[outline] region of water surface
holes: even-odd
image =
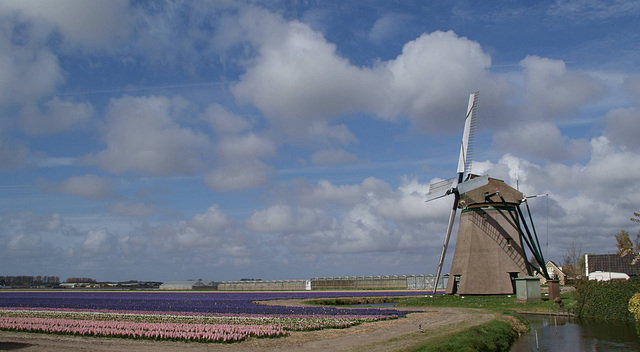
[[[635,324],[628,324],[576,319],[578,318],[544,315],[524,315],[529,322],[531,329],[529,333],[520,337],[511,348],[511,352],[547,351],[640,351],[640,340],[636,331]],[[536,331],[537,333],[537,344],[536,341]]]

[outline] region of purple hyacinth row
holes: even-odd
[[[279,299],[309,299],[331,297],[341,297],[407,295],[420,294],[416,292],[387,292],[383,291],[361,292],[216,292],[199,293],[191,292],[89,292],[79,291],[30,292],[12,291],[10,292],[0,292],[0,307],[74,309],[87,310],[182,312],[197,313],[280,315],[347,315],[351,314],[392,315],[403,315],[407,312],[387,309],[368,309],[364,311],[359,309],[347,308],[317,307],[291,307],[264,305],[253,303],[257,301]]]

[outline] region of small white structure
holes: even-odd
[[[186,281],[168,281],[161,284],[159,288],[161,290],[188,290],[203,289],[208,288],[213,286],[211,282],[204,282],[200,280],[199,281],[191,280]]]
[[[630,278],[630,276],[624,273],[612,272],[594,271],[596,272],[591,272],[588,276],[589,280],[605,281],[614,280],[626,280]]]

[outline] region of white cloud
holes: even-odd
[[[427,218],[436,218],[445,214],[441,211],[437,211],[436,204],[430,203],[425,203],[429,185],[421,183],[416,179],[410,179],[405,176],[402,179],[402,183],[394,193],[389,197],[383,199],[378,207],[377,212],[385,218],[400,221],[423,220]],[[450,203],[454,200],[450,199]]]
[[[40,25],[47,24],[58,30],[68,43],[74,46],[79,45],[85,48],[104,48],[118,39],[127,36],[131,23],[131,12],[129,8],[129,2],[125,0],[95,1],[71,0],[59,0],[54,2],[43,0],[26,1],[14,0],[7,0],[0,3],[0,11],[5,13],[15,11],[24,17]]]
[[[29,164],[34,156],[27,146],[20,143],[10,142],[3,140],[0,134],[0,169],[6,170],[9,169],[17,168],[26,164]]]
[[[237,227],[235,222],[219,209],[216,204],[207,209],[205,213],[195,214],[191,219],[173,224],[169,223],[158,226],[147,226],[142,229],[141,238],[134,240],[143,244],[151,239],[150,246],[164,253],[188,253],[192,251],[212,253],[218,256],[245,257],[249,254],[252,246],[251,241],[247,241],[241,229]],[[142,250],[146,247],[142,245],[138,250]],[[131,249],[135,249],[138,245],[134,245]]]
[[[375,22],[368,35],[369,38],[372,42],[379,43],[392,38],[397,31],[403,28],[406,23],[411,20],[411,16],[395,13],[387,13],[381,17]]]
[[[491,57],[481,49],[480,44],[464,37],[459,37],[452,31],[445,32],[437,31],[430,34],[423,34],[418,38],[405,44],[401,54],[395,59],[384,63],[384,68],[391,73],[389,92],[391,97],[383,115],[389,117],[401,114],[407,114],[414,125],[422,131],[433,133],[451,131],[453,127],[458,128],[460,116],[464,114],[464,106],[460,109],[460,102],[464,102],[468,95],[474,91],[481,90],[485,107],[495,104],[496,99],[506,93],[508,86],[502,78],[490,75],[488,71],[491,64]]]
[[[237,134],[251,128],[249,121],[243,117],[235,114],[231,112],[221,105],[215,103],[208,106],[202,118],[210,124],[215,134],[223,136],[230,134]]]
[[[556,113],[576,109],[588,102],[603,95],[604,90],[600,82],[584,74],[568,71],[564,62],[536,56],[528,56],[519,63],[524,68],[527,80],[526,94],[531,108],[543,118],[547,112]]]
[[[392,192],[388,184],[383,181],[370,176],[360,184],[344,185],[335,185],[326,180],[322,180],[318,181],[317,185],[308,185],[301,187],[298,191],[298,197],[301,204],[308,206],[323,204],[335,204],[350,207],[363,202],[371,195],[386,195]]]
[[[79,253],[81,255],[91,255],[100,254],[104,255],[110,253],[115,249],[116,243],[114,236],[103,230],[93,230],[88,232],[86,237],[81,246],[83,252]]]
[[[250,189],[254,189],[268,184],[270,177],[274,172],[273,168],[258,160],[246,161],[233,162],[217,168],[208,173],[204,177],[204,183],[209,187],[218,191],[234,191]]]
[[[57,56],[48,49],[39,44],[16,45],[9,40],[10,33],[0,30],[0,62],[2,62],[0,69],[0,107],[11,104],[33,103],[43,96],[52,93],[57,85],[63,83],[64,77]]]
[[[357,158],[354,154],[347,152],[343,149],[324,149],[312,154],[311,158],[311,162],[317,165],[330,165],[350,163],[357,161]]]
[[[103,139],[107,145],[106,149],[84,159],[85,163],[93,164],[110,173],[118,173],[131,172],[154,175],[171,174],[189,174],[201,167],[202,157],[209,145],[208,138],[203,134],[181,126],[176,121],[177,110],[184,104],[184,100],[153,96],[151,97],[127,97],[111,100],[106,113]]]
[[[42,180],[38,181],[39,187],[47,191],[60,192],[88,199],[98,199],[111,198],[116,196],[113,187],[113,182],[111,179],[90,174],[79,176],[74,176],[66,179],[58,183],[52,183]]]
[[[317,121],[308,126],[308,141],[315,145],[323,147],[331,147],[336,145],[349,145],[358,141],[356,138],[346,125],[342,124],[334,125],[330,125],[325,121]]]
[[[291,234],[308,233],[322,226],[322,222],[327,221],[328,217],[318,210],[309,208],[301,208],[293,209],[290,205],[282,204],[278,204],[255,212],[246,220],[245,224],[248,229],[260,233],[283,234]]]
[[[19,124],[24,131],[32,135],[36,135],[53,134],[71,129],[75,125],[89,121],[93,114],[93,106],[89,103],[77,103],[70,101],[63,101],[56,97],[48,101],[44,105],[46,108],[45,113],[41,112],[38,106],[34,104],[26,104],[23,108],[20,115]]]
[[[639,3],[620,0],[605,1],[589,0],[574,1],[570,0],[557,0],[555,4],[549,7],[548,13],[553,16],[567,16],[571,18],[571,21],[589,21],[593,20],[602,21],[602,20],[628,16],[640,13],[640,7]]]
[[[618,108],[608,112],[606,116],[606,128],[604,134],[609,140],[632,150],[640,151],[640,108]]]
[[[237,136],[224,138],[220,141],[216,151],[222,158],[230,160],[243,160],[276,156],[276,146],[274,142],[267,138],[250,133],[243,136]]]
[[[203,233],[217,234],[226,228],[233,225],[234,222],[215,205],[208,208],[206,212],[202,214],[196,214],[188,222],[189,226]]]
[[[251,33],[257,38],[267,35],[270,39],[260,42],[259,49],[260,55],[246,71],[240,82],[231,88],[238,101],[254,104],[281,129],[295,137],[310,122],[333,118],[337,115],[362,107],[368,107],[372,102],[379,101],[384,98],[379,89],[380,81],[370,70],[354,67],[346,60],[337,55],[335,45],[328,42],[318,33],[311,30],[307,25],[297,22],[282,23],[280,19],[269,27],[253,27],[257,23],[251,23],[248,29],[259,30],[259,33]]]
[[[633,74],[635,75],[631,75],[625,79],[622,86],[632,97],[636,102],[640,103],[640,74]]]
[[[509,129],[498,131],[494,134],[494,143],[503,150],[540,160],[558,161],[575,160],[587,156],[590,148],[587,140],[572,140],[568,137],[562,135],[556,125],[548,122],[532,122],[519,125],[513,125]]]
[[[145,217],[151,215],[157,211],[153,205],[140,203],[116,203],[108,205],[109,212],[118,215],[132,217]]]
[[[592,152],[592,156],[584,171],[589,180],[593,186],[598,186],[606,189],[617,186],[622,188],[615,193],[622,192],[629,194],[629,188],[624,190],[625,187],[634,186],[640,174],[640,154],[628,151],[623,151],[611,144],[609,140],[605,137],[601,137],[591,140]],[[607,191],[611,194],[612,190]]]
[[[488,72],[492,59],[484,52],[479,44],[450,31],[425,34],[405,45],[402,54],[395,59],[369,67],[357,67],[338,55],[334,45],[326,41],[324,37],[303,24],[296,22],[283,23],[275,20],[270,25],[253,34],[254,38],[269,37],[263,41],[257,41],[259,55],[247,68],[239,83],[231,88],[238,101],[255,105],[273,122],[276,127],[297,138],[305,137],[309,123],[328,122],[343,114],[358,111],[365,111],[389,120],[395,120],[400,116],[408,116],[414,125],[422,131],[438,132],[451,130],[456,125],[451,116],[459,117],[464,111],[459,104],[469,93],[482,87],[485,104],[490,106],[496,103],[498,97],[506,94],[508,87],[505,80]]]

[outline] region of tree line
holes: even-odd
[[[21,286],[25,287],[42,286],[57,286],[62,282],[58,276],[31,276],[21,275],[19,276],[0,276],[0,286]],[[69,283],[98,283],[95,279],[91,278],[79,277],[71,277],[64,282]]]
[[[0,286],[50,286],[59,285],[61,279],[57,276],[0,276]]]

